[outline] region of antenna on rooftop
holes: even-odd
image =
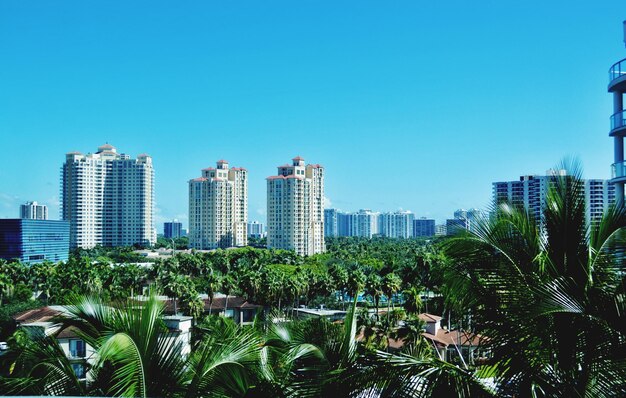
[[[624,43],[626,47],[626,19],[624,22],[623,20],[624,36]]]

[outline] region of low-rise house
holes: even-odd
[[[441,317],[426,313],[421,313],[418,318],[426,323],[426,329],[422,336],[431,343],[433,347],[438,353],[440,358],[448,361],[456,359],[461,359],[466,362],[473,363],[489,355],[480,344],[485,342],[485,338],[479,334],[468,332],[463,330],[447,329],[441,326]]]
[[[17,314],[13,318],[18,328],[27,329],[32,333],[41,333],[47,336],[54,336],[68,359],[78,379],[83,381],[87,380],[87,370],[90,363],[95,360],[94,356],[95,352],[93,348],[78,336],[74,327],[70,327],[63,329],[57,321],[59,317],[70,315],[65,306],[47,306],[36,309],[30,310]]]
[[[251,303],[244,298],[239,296],[226,295],[219,293],[214,295],[213,300],[209,299],[207,295],[199,295],[203,303],[203,313],[208,314],[217,315],[230,318],[238,325],[252,325],[258,313],[262,311],[264,307],[261,305]],[[168,314],[174,314],[174,299],[160,296],[165,302],[165,312]],[[180,309],[181,307],[177,300],[176,305],[176,309]]]
[[[46,336],[54,336],[68,359],[77,377],[82,381],[89,381],[88,368],[96,362],[96,351],[79,336],[75,327],[71,326],[63,329],[58,319],[72,314],[65,307],[54,305],[26,311],[12,317],[18,328],[27,329],[31,332],[42,333]],[[188,355],[191,351],[191,340],[192,316],[163,316],[162,318],[169,332],[160,338],[171,339],[173,344],[181,344],[182,355]]]

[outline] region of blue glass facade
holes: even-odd
[[[0,258],[8,260],[17,259],[25,263],[38,263],[46,260],[54,262],[69,260],[69,225],[68,221],[48,220],[13,219],[0,219]]]
[[[435,220],[433,219],[419,218],[421,219],[413,219],[413,237],[431,237],[435,235]]]

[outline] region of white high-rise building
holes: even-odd
[[[413,221],[415,217],[413,213],[409,211],[398,211],[391,213],[384,213],[380,215],[379,228],[381,235],[392,238],[403,238],[407,239],[413,237]]]
[[[70,222],[70,247],[91,248],[98,245],[107,246],[153,245],[156,241],[156,229],[154,223],[154,173],[151,157],[143,153],[133,160],[128,154],[119,154],[113,146],[106,144],[99,147],[97,153],[85,155],[79,152],[68,153],[61,170],[62,219]]]
[[[493,182],[493,199],[495,203],[507,202],[515,206],[523,207],[540,223],[544,221],[543,211],[545,207],[550,185],[556,176],[562,177],[567,175],[565,170],[550,170],[544,175],[533,175],[521,176],[519,181]],[[586,207],[586,219],[588,224],[599,220],[609,206],[615,203],[615,187],[609,180],[595,179],[584,180],[584,191]]]
[[[20,205],[20,219],[27,219],[48,220],[48,210],[47,206],[38,204],[36,201],[31,202],[27,202],[24,204]]]
[[[265,232],[265,228],[264,224],[259,222],[260,221],[252,221],[254,222],[249,222],[247,225],[248,230],[247,231],[247,235],[250,239],[250,237],[257,238],[261,238],[265,237],[266,233]]]
[[[229,163],[224,160],[218,160],[216,168],[210,167],[202,170],[202,176],[189,181],[189,247],[196,249],[211,249],[243,246],[247,246],[247,233],[248,205],[247,198],[248,174],[246,169],[238,167],[229,168]]]
[[[372,211],[368,209],[362,209],[357,212],[347,214],[348,220],[348,236],[353,236],[371,238],[375,235],[379,234],[379,223],[380,213]]]
[[[292,160],[292,165],[287,164],[278,167],[278,174],[267,178],[267,200],[268,234],[267,240],[268,248],[275,248],[293,250],[300,255],[311,255],[325,251],[324,234],[324,168],[318,164],[305,165],[304,158],[297,157]]]

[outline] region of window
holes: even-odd
[[[85,365],[81,363],[72,363],[71,365],[73,370],[75,374],[78,379],[85,378]]]
[[[84,341],[80,340],[70,340],[70,349],[69,347],[70,352],[70,356],[74,358],[84,358],[86,354],[85,343]]]

